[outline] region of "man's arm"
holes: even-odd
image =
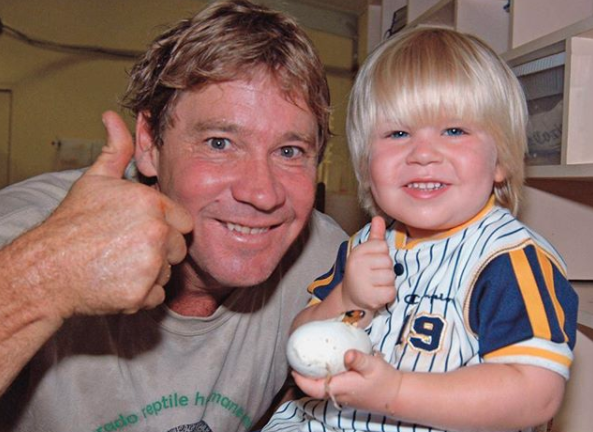
[[[39,255],[39,251],[27,246],[27,237],[22,237],[0,251],[0,259],[2,263],[0,270],[0,295],[3,299],[0,305],[0,357],[2,361],[0,368],[0,394],[4,393],[8,387],[28,361],[50,336],[61,326],[63,319],[51,303],[45,291],[49,286],[37,283],[41,275],[35,262],[35,256]],[[37,236],[32,233],[28,237],[32,239]]]
[[[36,352],[67,318],[75,314],[96,315],[120,313],[134,313],[140,309],[154,307],[164,300],[164,287],[170,276],[170,265],[179,263],[187,252],[183,234],[192,230],[192,220],[186,210],[152,188],[122,179],[123,173],[133,153],[132,139],[123,121],[114,113],[105,113],[104,120],[108,135],[107,144],[97,161],[74,185],[62,203],[47,220],[0,250],[0,296],[3,300],[0,304],[0,356],[3,360],[0,370],[0,393],[4,392],[19,372]]]

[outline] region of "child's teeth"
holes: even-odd
[[[439,182],[415,183],[417,182],[408,185],[409,188],[424,190],[434,190],[443,187],[443,184]]]

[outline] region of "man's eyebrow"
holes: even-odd
[[[293,131],[289,131],[282,136],[282,140],[288,142],[293,142],[297,141],[306,143],[312,146],[316,146],[317,139],[316,135],[312,133],[301,133]]]
[[[206,120],[197,122],[191,126],[191,131],[196,134],[208,131],[218,131],[228,133],[238,133],[242,132],[246,133],[250,132],[240,125],[223,120]],[[315,147],[317,142],[317,137],[315,132],[307,133],[309,132],[288,131],[281,136],[281,142],[301,142],[306,143],[312,147]]]
[[[215,130],[223,132],[235,133],[240,131],[242,129],[239,125],[222,120],[209,120],[205,121],[201,121],[196,123],[191,126],[191,130],[197,133],[207,131]]]

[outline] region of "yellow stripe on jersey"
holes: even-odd
[[[508,346],[489,353],[484,356],[486,360],[499,357],[522,356],[540,357],[568,367],[570,367],[572,361],[569,357],[540,348],[520,346]]]
[[[551,332],[547,318],[543,302],[539,293],[538,287],[527,258],[523,250],[516,250],[509,253],[513,269],[517,279],[518,283],[535,337],[538,337],[547,340],[551,340]]]
[[[307,304],[306,307],[312,306],[318,304],[322,302],[322,300],[321,300],[316,297],[312,297]]]
[[[320,286],[324,286],[329,284],[333,278],[335,273],[335,265],[332,272],[330,275],[323,279],[317,280],[311,283],[307,289],[310,294],[314,294],[314,290],[318,287]]]
[[[560,328],[564,335],[564,341],[568,342],[568,337],[564,331],[565,317],[564,312],[556,296],[552,265],[546,254],[538,248],[536,248],[538,261],[542,270],[546,286],[554,307]]]
[[[351,236],[348,241],[347,252],[346,257],[348,257],[353,247],[354,237],[356,236]]]
[[[402,225],[398,223],[396,226],[397,228],[395,232],[395,247],[398,249],[405,249],[406,245],[406,241],[407,237],[405,231],[405,226]]]

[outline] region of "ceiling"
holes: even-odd
[[[367,0],[294,0],[300,3],[310,4],[317,7],[340,11],[353,14],[358,15],[362,14],[365,10],[367,6]]]
[[[359,16],[364,13],[367,8],[368,0],[255,0],[256,2],[266,5],[271,8],[284,11],[295,17],[301,24],[312,29],[319,30],[339,36],[353,39],[357,39],[358,20]]]

